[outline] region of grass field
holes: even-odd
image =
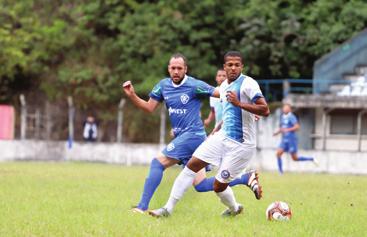
[[[366,226],[367,212],[367,177],[317,174],[286,174],[282,176],[275,173],[263,173],[260,178],[264,189],[264,198],[258,202],[247,188],[236,186],[234,190],[238,201],[245,205],[245,213],[237,217],[226,219],[220,217],[220,214],[225,208],[213,193],[197,193],[191,189],[177,207],[173,215],[166,219],[155,219],[147,215],[136,214],[129,211],[131,205],[136,204],[143,186],[148,167],[129,167],[101,164],[75,163],[53,163],[12,162],[8,163],[0,163],[0,236],[222,236],[367,236]],[[265,217],[265,210],[268,204],[276,200],[288,201],[293,210],[293,219],[286,223],[268,222]],[[180,169],[175,168],[167,171],[163,180],[151,204],[151,208],[157,208],[164,204],[169,194],[172,183]]]

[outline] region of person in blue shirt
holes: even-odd
[[[196,148],[206,139],[206,135],[200,115],[201,100],[199,99],[211,96],[219,97],[219,92],[213,87],[204,82],[187,75],[187,59],[181,54],[174,54],[169,61],[168,70],[170,77],[162,80],[156,84],[149,95],[149,101],[142,100],[135,92],[131,82],[128,81],[123,84],[123,89],[126,95],[136,107],[146,112],[151,113],[156,109],[159,103],[164,101],[168,112],[174,136],[174,138],[163,150],[158,156],[151,161],[150,170],[145,182],[143,193],[140,201],[137,206],[133,207],[133,211],[139,213],[146,213],[151,199],[155,191],[159,185],[163,176],[163,171],[168,168],[176,164],[186,165]],[[251,188],[257,199],[261,199],[261,189],[259,189],[258,176],[257,172],[253,171],[242,175],[231,182],[230,185],[244,184]],[[205,169],[203,169],[198,172],[193,184],[198,192],[205,192],[213,190],[214,177],[206,178]]]
[[[283,104],[281,117],[280,118],[280,125],[279,129],[273,135],[275,136],[279,134],[283,134],[282,135],[281,141],[278,148],[276,152],[277,159],[278,169],[281,174],[283,173],[282,160],[282,154],[287,151],[291,156],[294,161],[311,161],[317,164],[316,158],[310,157],[298,156],[297,153],[298,147],[297,145],[298,141],[297,137],[296,132],[300,127],[297,117],[292,113],[292,109],[290,104]]]

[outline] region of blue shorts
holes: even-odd
[[[177,137],[173,140],[163,149],[162,153],[167,157],[179,160],[179,164],[181,164],[186,165],[186,164],[192,156],[192,155],[197,148],[206,138],[206,137],[205,133],[199,133],[185,132]]]
[[[288,140],[290,139],[285,139],[283,140],[282,138],[281,144],[280,142],[279,148],[283,150],[285,152],[291,153],[292,154],[297,153],[298,148],[297,145],[297,141],[296,139]]]

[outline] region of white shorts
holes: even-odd
[[[217,180],[222,183],[229,183],[242,173],[243,171],[248,165],[250,161],[255,154],[256,153],[256,149],[255,145],[243,144],[231,139],[226,137],[219,133],[215,133],[214,135],[208,137],[197,149],[192,156],[211,164],[219,167],[216,177]]]

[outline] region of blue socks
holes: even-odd
[[[230,187],[241,184],[246,185],[247,185],[250,177],[251,173],[245,173],[247,174],[243,174],[241,177],[234,180],[229,183],[229,185]]]
[[[277,157],[277,159],[278,169],[279,173],[283,174],[282,161],[281,157]]]
[[[141,197],[141,199],[137,207],[143,210],[147,210],[151,199],[156,189],[159,185],[161,181],[163,176],[164,166],[155,158],[151,161],[150,171],[145,181],[143,193]]]
[[[214,185],[215,177],[211,177],[205,179],[197,185],[195,186],[195,190],[198,192],[204,192],[213,191]],[[236,179],[229,183],[229,186],[234,186],[239,184],[246,185],[247,185],[250,175],[250,173],[245,173],[247,174],[243,174],[241,177]]]
[[[313,161],[314,159],[315,158],[309,157],[298,157],[297,161]]]
[[[213,191],[214,185],[214,183],[215,177],[209,177],[211,178],[206,178],[201,182],[194,187],[197,192],[204,192]]]
[[[282,164],[282,160],[281,157],[277,157],[277,159],[278,169],[279,173],[283,174]],[[314,158],[310,157],[298,157],[298,159],[294,161],[314,161]]]

